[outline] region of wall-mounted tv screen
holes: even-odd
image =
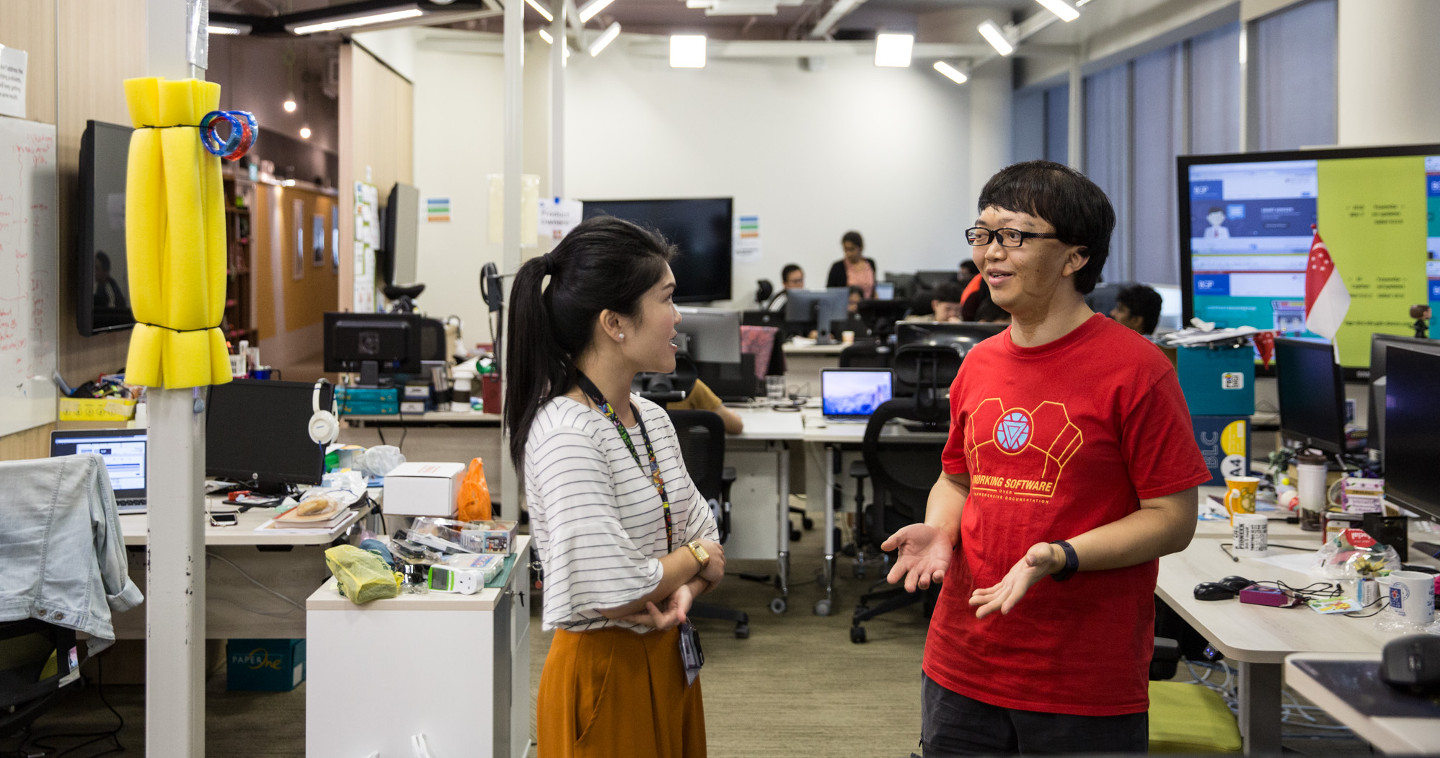
[[[615,216],[658,231],[679,251],[670,264],[676,279],[675,301],[681,303],[699,303],[732,299],[733,198],[701,198],[696,199],[626,200],[583,200],[583,217],[587,219],[603,215]]]
[[[76,263],[76,321],[79,332],[86,337],[99,332],[131,328],[135,322],[131,308],[126,249],[125,204],[129,141],[133,128],[90,120],[81,138],[78,197]]]
[[[1352,300],[1336,339],[1341,364],[1353,377],[1369,367],[1371,333],[1413,334],[1411,305],[1440,303],[1440,144],[1239,154],[1182,156],[1177,159],[1183,319],[1198,317],[1221,326],[1284,330],[1288,337],[1321,339],[1306,329],[1304,305],[1308,261],[1315,225]]]

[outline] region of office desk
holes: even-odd
[[[1342,654],[1306,653],[1286,657],[1284,670],[1286,683],[1381,752],[1399,754],[1432,754],[1440,749],[1440,701],[1401,693],[1378,679],[1381,654]]]
[[[772,557],[777,561],[777,584],[780,594],[770,602],[771,611],[782,614],[788,607],[789,567],[789,527],[790,457],[791,445],[802,441],[804,431],[801,413],[779,411],[761,407],[732,408],[743,421],[744,431],[738,435],[726,435],[726,464],[736,468],[737,478],[731,489],[731,534],[725,546],[727,559],[768,559]],[[772,465],[775,473],[773,483],[766,474]]]
[[[369,512],[369,505],[355,510],[338,526],[327,531],[313,530],[308,533],[254,531],[270,518],[271,508],[254,509],[238,515],[238,525],[226,527],[206,526],[206,637],[212,639],[243,638],[300,638],[306,636],[304,600],[330,576],[322,553]],[[128,559],[129,576],[143,592],[147,585],[146,566],[149,514],[120,515],[119,519]],[[146,639],[146,614],[143,602],[139,609],[113,617],[117,639]],[[289,603],[274,592],[294,602]]]
[[[1218,650],[1238,665],[1239,724],[1247,755],[1280,753],[1282,669],[1286,656],[1292,653],[1375,654],[1393,635],[1376,631],[1374,619],[1318,614],[1305,607],[1279,608],[1241,603],[1237,600],[1201,601],[1193,598],[1194,585],[1236,574],[1254,580],[1281,580],[1293,586],[1304,586],[1318,578],[1247,556],[1233,562],[1219,547],[1229,533],[1206,526],[1184,551],[1160,558],[1156,594],[1200,632]],[[1320,546],[1315,532],[1301,532],[1297,526],[1272,522],[1269,529],[1270,544],[1309,545]],[[1297,551],[1271,549],[1271,556],[1303,555]]]
[[[802,394],[817,398],[820,393],[820,370],[839,366],[839,355],[846,346],[841,344],[828,345],[798,344],[793,341],[784,345],[783,350],[786,361],[786,379],[788,391],[794,394]]]

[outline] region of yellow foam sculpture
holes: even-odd
[[[197,126],[204,115],[219,108],[220,85],[193,79],[175,80],[147,77],[125,80],[124,89],[134,127],[128,158],[126,217],[127,261],[135,326],[128,350],[126,382],[149,387],[181,388],[225,383],[231,379],[226,343],[220,328],[226,285],[226,236],[220,159],[204,149]]]

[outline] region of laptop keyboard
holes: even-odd
[[[121,499],[116,501],[118,512],[137,512],[146,510],[147,503],[147,499]]]

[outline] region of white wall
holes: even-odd
[[[1437,141],[1440,105],[1435,96],[1434,72],[1440,67],[1440,46],[1436,46],[1433,33],[1440,21],[1440,5],[1430,0],[1391,0],[1381,12],[1373,3],[1342,0],[1337,4],[1337,135],[1340,146],[1428,143]]]

